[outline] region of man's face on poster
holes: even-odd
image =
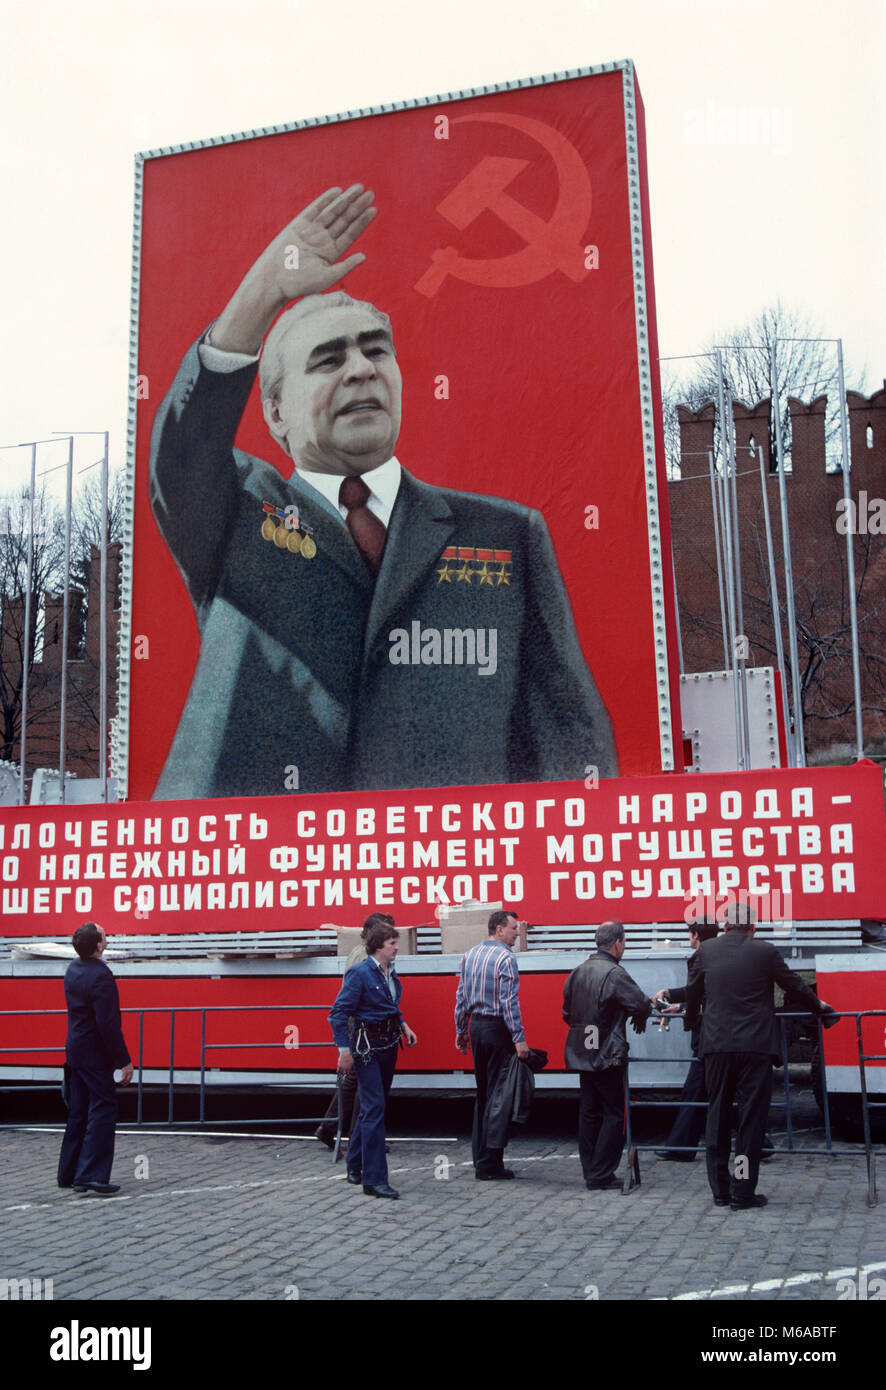
[[[264,416],[272,433],[291,455],[298,468],[335,475],[361,475],[390,459],[400,430],[402,381],[389,328],[367,308],[343,306],[310,313],[293,324],[281,346],[285,367],[277,401],[263,401]]]

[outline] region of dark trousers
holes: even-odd
[[[368,1186],[380,1186],[389,1183],[385,1146],[385,1116],[386,1104],[397,1062],[398,1046],[394,1046],[374,1054],[366,1064],[356,1059],[354,1063],[359,1094],[359,1114],[348,1144],[347,1163],[349,1171],[362,1171],[363,1183]]]
[[[708,1177],[713,1195],[719,1197],[731,1196],[734,1201],[749,1201],[755,1192],[772,1090],[772,1063],[768,1054],[743,1052],[710,1053],[704,1058],[705,1077],[709,1100],[705,1139]],[[736,1163],[746,1175],[732,1178],[731,1188],[728,1166],[730,1147],[733,1102],[737,1105],[738,1123],[735,1146]]]
[[[585,1182],[605,1182],[613,1176],[620,1160],[624,1144],[625,1131],[624,1116],[624,1067],[613,1067],[580,1073],[579,1151]]]
[[[514,1053],[514,1044],[509,1030],[503,1019],[473,1015],[470,1021],[470,1037],[476,1088],[476,1096],[472,1135],[472,1153],[476,1174],[501,1173],[503,1166],[503,1148],[490,1148],[487,1143],[487,1113],[489,1102],[500,1078]]]
[[[357,1082],[355,1071],[342,1074],[340,1081],[342,1116],[342,1137],[350,1135],[354,1129],[360,1108]],[[334,1092],[323,1121],[315,1132],[318,1138],[322,1138],[332,1144],[336,1135],[338,1110],[338,1093]]]
[[[113,1071],[103,1067],[72,1066],[70,1072],[68,1091],[69,1112],[59,1160],[58,1181],[62,1185],[110,1182],[115,1143],[115,1127],[118,1110]]]
[[[706,1127],[706,1111],[703,1105],[687,1106],[679,1111],[674,1121],[666,1142],[667,1149],[695,1149]],[[691,1062],[681,1093],[681,1102],[705,1102],[708,1097],[705,1081],[705,1070],[703,1061],[696,1058]],[[695,1153],[685,1153],[678,1156],[688,1161],[694,1161]]]

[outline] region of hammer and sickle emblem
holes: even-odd
[[[523,132],[545,149],[555,162],[559,182],[558,202],[553,214],[546,222],[505,191],[529,161],[501,156],[485,156],[435,208],[444,218],[461,231],[485,211],[491,211],[526,242],[525,248],[506,256],[478,259],[464,258],[451,246],[434,251],[431,265],[414,288],[427,297],[433,297],[449,275],[475,285],[508,289],[536,282],[557,270],[578,284],[590,273],[584,264],[582,243],[591,211],[591,188],[587,168],[575,147],[553,127],[528,117],[492,112],[479,116],[455,117],[453,125],[474,121],[505,125]]]

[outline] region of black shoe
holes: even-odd
[[[614,1175],[602,1181],[594,1181],[586,1180],[586,1187],[590,1190],[596,1190],[621,1189],[623,1185],[621,1180]]]
[[[120,1186],[109,1183],[99,1183],[76,1184],[74,1186],[74,1191],[81,1195],[87,1195],[91,1193],[99,1196],[106,1197],[113,1196],[120,1191]]]
[[[334,1136],[329,1136],[327,1132],[323,1131],[321,1127],[315,1131],[315,1138],[331,1151],[335,1148],[335,1144]]]
[[[731,1205],[731,1199],[727,1196],[720,1196],[714,1195],[712,1199],[715,1206],[720,1207],[727,1207]]]
[[[732,1211],[737,1211],[755,1208],[760,1208],[766,1206],[768,1200],[766,1196],[762,1194],[755,1194],[749,1199],[737,1201],[733,1200],[729,1203]]]
[[[349,1169],[347,1171],[347,1182],[354,1185],[358,1185],[362,1184],[362,1171]]]
[[[693,1162],[695,1158],[695,1154],[686,1154],[670,1150],[655,1150],[656,1157],[665,1161],[684,1162]]]
[[[72,1182],[63,1182],[60,1180],[57,1181],[57,1186],[61,1189],[71,1190],[74,1186]]]
[[[378,1185],[364,1185],[363,1190],[364,1194],[380,1198],[399,1199],[399,1192],[386,1183]]]
[[[503,1168],[501,1170],[488,1173],[475,1172],[475,1179],[483,1181],[508,1180],[513,1180],[516,1176],[514,1171]]]

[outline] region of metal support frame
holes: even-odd
[[[864,755],[863,717],[861,686],[856,587],[854,556],[853,525],[848,524],[845,531],[846,547],[847,585],[849,598],[856,737],[856,757],[861,760]],[[841,441],[843,488],[847,519],[852,519],[851,490],[851,465],[848,420],[844,373],[842,339],[836,339],[840,406],[839,410]]]
[[[63,639],[65,643],[68,619],[67,606],[69,582],[70,542],[70,500],[73,436],[56,434],[50,437],[11,445],[0,446],[0,450],[27,448],[31,450],[29,494],[28,547],[27,553],[24,634],[22,649],[22,684],[19,769],[20,773],[19,804],[24,806],[26,799],[26,766],[29,671],[32,644],[34,543],[36,474],[36,457],[38,444],[58,443],[67,437],[69,446],[66,467],[68,471],[65,556],[66,560],[63,625],[65,629]],[[60,744],[64,746],[65,700],[66,696],[66,663],[67,649],[64,645],[62,656],[61,717]],[[60,761],[63,802],[64,776],[64,762]]]
[[[735,584],[736,568],[734,552],[734,541],[737,531],[733,523],[730,484],[731,449],[728,442],[731,437],[731,421],[726,414],[726,394],[723,378],[722,356],[719,349],[716,354],[718,393],[718,411],[721,429],[721,453],[722,465],[719,481],[725,545],[725,567],[730,659],[729,665],[733,678],[736,727],[736,753],[738,770],[747,770],[749,763],[745,740],[747,691],[744,659],[739,659],[737,638],[739,634]]]
[[[681,454],[681,460],[685,457],[703,457],[708,460],[711,494],[711,501],[720,608],[721,616],[721,629],[724,653],[724,671],[731,668],[727,630],[726,602],[724,587],[724,575],[723,542],[721,536],[721,520],[718,493],[717,474],[712,450],[706,451],[689,451],[685,454]],[[676,577],[674,573],[674,584],[676,596]],[[675,608],[679,610],[679,603],[675,601]]]
[[[717,483],[713,450],[707,452],[711,490],[711,495],[718,582],[718,591],[721,615],[721,623],[724,651],[724,671],[730,668],[730,662],[727,632],[726,601],[724,592],[722,522],[718,500]]]
[[[764,452],[762,446],[758,446],[757,450],[760,468],[762,499],[766,540],[770,591],[770,602],[776,646],[776,656],[779,675],[781,680],[783,697],[787,702],[787,688],[784,650],[781,627],[781,622],[774,554]]]
[[[104,440],[103,455],[101,461],[101,507],[99,623],[99,716],[98,747],[99,777],[101,785],[101,801],[108,802],[108,717],[107,713],[108,655],[107,628],[107,582],[109,531],[110,521],[108,507],[109,475],[109,431],[75,431],[70,435],[72,442],[74,436],[98,436]],[[65,437],[64,432],[58,432],[59,437]]]
[[[24,623],[25,627],[22,654],[22,680],[20,746],[20,777],[19,804],[24,806],[26,791],[26,760],[29,668],[31,658],[33,586],[36,461],[37,442],[31,442],[31,455],[29,496],[29,520]]]
[[[68,454],[66,466],[66,493],[65,508],[63,618],[61,661],[60,700],[59,757],[60,804],[65,804],[66,754],[67,678],[70,614],[70,581],[73,471],[73,436],[68,436]]]
[[[786,489],[786,481],[777,370],[777,339],[769,347],[771,406],[775,428],[776,454],[782,540],[792,690],[793,728],[792,742],[794,754],[793,766],[806,767],[805,741],[803,716],[802,683],[800,678],[789,522]],[[788,719],[788,733],[792,733]]]

